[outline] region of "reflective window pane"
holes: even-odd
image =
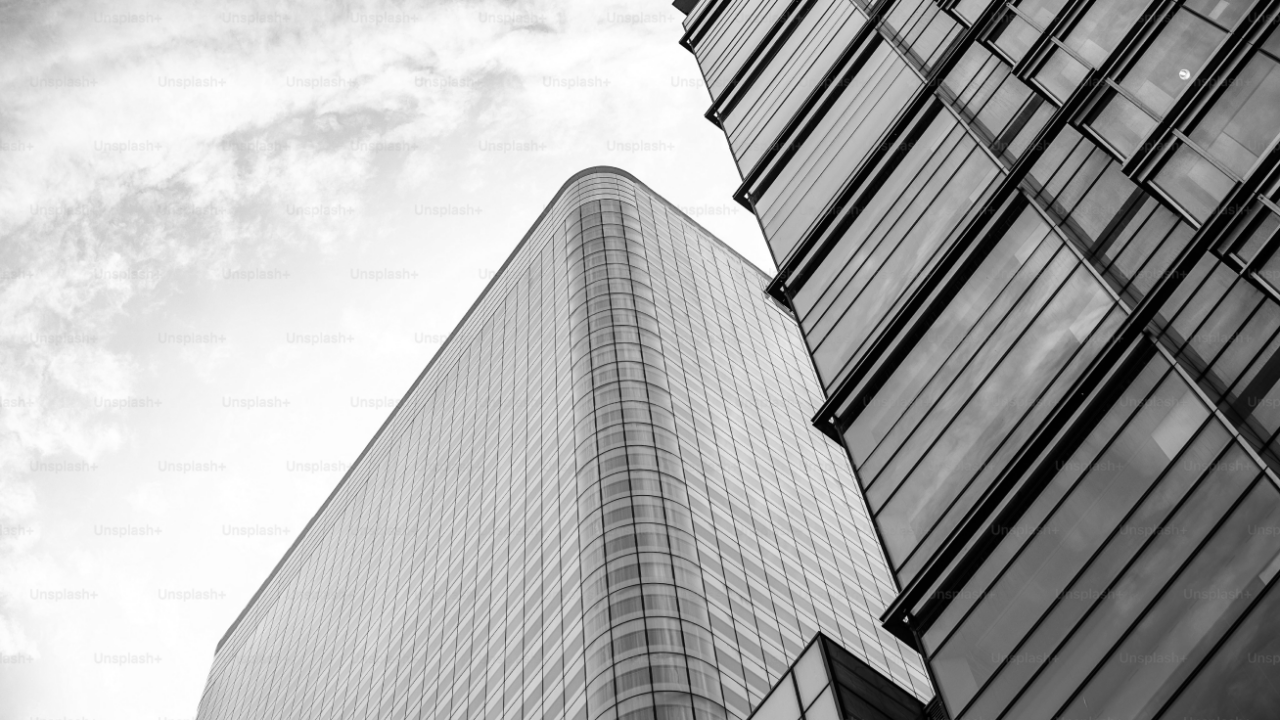
[[[1095,113],[1090,122],[1090,126],[1124,157],[1130,157],[1139,147],[1142,142],[1156,126],[1158,121],[1118,92],[1112,92],[1106,101]]]
[[[1054,50],[1035,75],[1036,79],[1047,92],[1061,102],[1065,101],[1081,82],[1088,72],[1088,68],[1079,62],[1068,53],[1059,48]]]
[[[1212,51],[1226,37],[1226,32],[1188,10],[1181,10],[1172,17],[1121,80],[1121,85],[1160,117],[1168,111],[1177,95],[1192,84]]]
[[[1268,583],[1261,599],[1241,624],[1235,628],[1229,640],[1219,648],[1164,714],[1160,716],[1160,720],[1178,720],[1182,718],[1271,718],[1280,713],[1280,590],[1273,571],[1270,578],[1260,576]]]
[[[1151,720],[1264,588],[1280,564],[1280,492],[1269,481],[1258,483],[1162,597],[1139,622],[1066,711],[1064,717],[1094,720],[1118,717]]]
[[[948,698],[958,707],[967,703],[982,682],[1006,659],[1026,632],[1089,560],[1098,546],[1118,525],[1179,454],[1208,415],[1208,410],[1178,376],[1170,376],[1046,521],[1032,529],[1028,538],[1011,537],[1008,542],[1026,542],[1026,547],[1008,572],[994,585],[968,619],[935,657],[941,683],[949,689]]]
[[[1257,53],[1246,65],[1217,98],[1207,114],[1190,132],[1191,139],[1238,175],[1245,175],[1280,130],[1280,62],[1265,53]],[[1273,32],[1272,38],[1279,36]]]
[[[1100,66],[1150,4],[1149,0],[1095,0],[1063,41],[1065,45],[1075,51],[1094,68]]]
[[[1196,219],[1203,221],[1208,218],[1233,187],[1235,182],[1195,150],[1187,145],[1179,144],[1157,173],[1153,182],[1167,193]]]
[[[1039,38],[1041,31],[1011,11],[1006,16],[1003,27],[993,42],[1015,63],[1022,59],[1035,41]]]

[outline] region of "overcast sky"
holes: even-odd
[[[753,261],[770,267],[755,220],[729,199],[739,181],[722,136],[702,115],[709,101],[692,57],[678,45],[681,16],[663,0],[594,0],[380,3],[0,0],[0,630],[0,720],[193,718],[216,642],[564,180],[583,167],[605,163],[628,169]]]

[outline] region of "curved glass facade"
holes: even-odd
[[[203,720],[253,718],[540,718],[656,720],[746,718],[819,630],[922,699],[931,693],[919,658],[875,622],[896,591],[842,450],[808,423],[809,411],[822,397],[792,317],[762,292],[768,278],[627,173],[596,167],[566,183],[219,645],[198,716]]]

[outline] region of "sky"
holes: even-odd
[[[701,116],[710,102],[693,57],[679,45],[681,15],[664,0],[334,2],[0,0],[0,712],[0,720],[193,719],[217,641],[563,182],[576,171],[600,163],[626,168],[759,266],[772,268],[755,219],[730,200],[740,180],[721,132]]]

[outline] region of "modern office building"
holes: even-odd
[[[951,718],[1280,718],[1280,494],[1280,251],[1280,37],[1275,0],[699,0],[676,4],[687,13],[683,43],[696,57],[712,99],[707,117],[724,129],[743,179],[737,198],[757,215],[779,269],[768,290],[796,314],[826,397],[815,410],[815,424],[846,447],[901,593],[883,618],[887,629],[923,654]]]
[[[810,425],[807,411],[822,398],[792,315],[763,292],[769,278],[625,171],[592,167],[566,182],[219,644],[199,710],[201,720],[364,718],[636,720],[713,720],[748,716],[820,631],[847,650],[840,661],[895,712],[933,694],[922,662],[875,620],[897,593],[842,449]],[[811,707],[815,720],[849,694],[844,681]]]

